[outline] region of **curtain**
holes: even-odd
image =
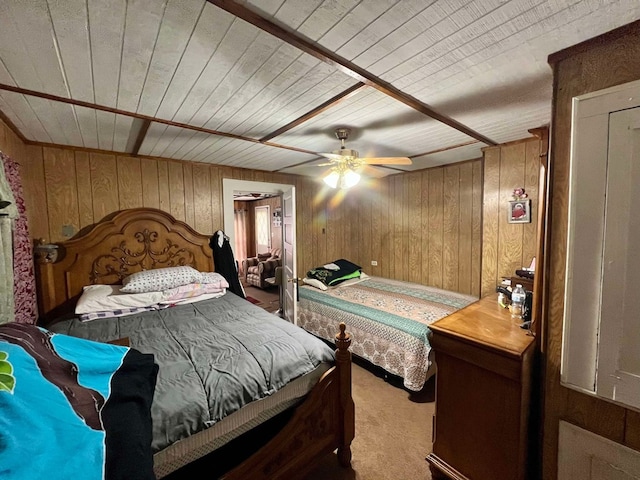
[[[242,268],[242,260],[247,259],[247,252],[246,245],[247,241],[246,237],[247,225],[247,210],[243,209],[234,210],[234,226],[235,250],[239,265],[240,275],[243,275]]]
[[[38,316],[33,258],[33,249],[29,233],[19,165],[0,151],[0,157],[4,168],[0,170],[0,174],[11,189],[17,210],[17,217],[12,220],[13,260],[13,286],[14,322],[35,324]],[[7,246],[3,240],[3,253]]]

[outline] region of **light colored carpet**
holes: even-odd
[[[355,439],[352,444],[352,468],[346,469],[340,466],[334,453],[324,458],[304,480],[430,480],[431,477],[425,457],[431,450],[432,417],[435,410],[434,394],[435,376],[429,380],[422,392],[413,395],[401,387],[401,383],[395,379],[386,382],[377,370],[366,368],[354,363],[352,371],[352,395],[355,403],[356,427]]]

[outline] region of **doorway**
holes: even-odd
[[[295,236],[296,227],[295,208],[295,189],[294,185],[230,179],[224,178],[223,183],[223,222],[225,231],[230,238],[230,244],[235,246],[234,223],[234,192],[244,192],[248,191],[272,194],[283,195],[282,226],[283,231],[288,233],[282,235],[282,245],[277,246],[272,244],[272,248],[282,247],[283,268],[280,288],[288,293],[282,296],[282,309],[285,313],[283,318],[295,323],[296,307],[294,300],[295,283],[287,280],[297,278],[297,270]],[[285,215],[284,202],[287,206]],[[242,259],[235,258],[241,263]]]

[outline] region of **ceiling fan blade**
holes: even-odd
[[[318,153],[318,155],[334,160],[341,160],[343,159],[343,155],[332,153]]]
[[[411,165],[412,163],[411,159],[407,157],[371,157],[367,158],[360,158],[365,164],[376,165]]]

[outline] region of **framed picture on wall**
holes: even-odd
[[[523,199],[521,200],[509,201],[508,220],[509,223],[531,223],[531,199]]]

